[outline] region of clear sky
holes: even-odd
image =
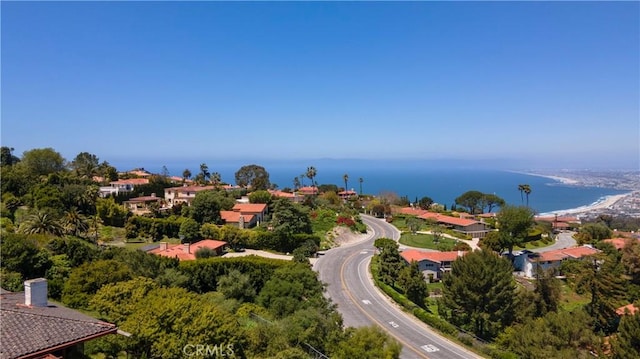
[[[304,159],[308,158],[427,159],[521,159],[525,163],[566,166],[638,168],[640,153],[640,2],[147,2],[1,2],[2,117],[1,145],[14,147],[17,155],[31,148],[53,147],[69,160],[84,150],[111,162],[124,158],[213,161],[220,159]]]

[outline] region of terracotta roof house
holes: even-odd
[[[630,238],[625,238],[620,237],[616,238],[606,239],[602,241],[613,245],[618,251],[622,250],[628,242],[636,241],[640,243],[640,238],[636,239]]]
[[[233,206],[232,211],[238,212],[244,215],[251,214],[256,216],[256,220],[258,224],[264,221],[265,217],[268,212],[268,208],[267,204],[259,203],[237,203]]]
[[[558,269],[563,261],[571,259],[581,259],[600,252],[600,251],[588,245],[584,245],[579,247],[575,247],[536,253],[526,250],[517,253],[514,258],[514,267],[518,270],[523,271],[526,277],[533,278],[537,267],[543,270],[552,269],[550,268]]]
[[[297,203],[302,202],[304,196],[300,196],[295,193],[281,191],[279,190],[268,190],[268,191],[272,196],[280,198],[286,198],[292,201]]]
[[[352,198],[357,197],[357,192],[352,189],[353,190],[347,190],[341,191],[337,193],[340,198],[344,200],[346,200]]]
[[[257,216],[253,214],[243,214],[238,211],[220,211],[220,215],[225,224],[236,225],[240,228],[244,229],[253,227],[257,225]]]
[[[110,186],[104,186],[99,188],[99,194],[101,197],[105,197],[109,195],[117,195],[121,193],[128,193],[132,191],[137,186],[144,185],[149,183],[149,179],[145,178],[133,178],[131,179],[124,179],[110,182]]]
[[[132,198],[128,200],[123,202],[124,207],[131,211],[133,213],[139,215],[149,213],[151,212],[150,206],[152,203],[156,203],[160,206],[162,206],[163,198],[161,197],[157,197],[155,193],[152,193],[151,196],[144,196]]]
[[[39,278],[25,281],[25,292],[11,292],[0,290],[0,358],[5,359],[21,358],[25,359],[56,358],[78,357],[83,351],[83,343],[110,334],[115,334],[119,331],[116,326],[96,319],[58,304],[48,302],[47,293],[47,281],[43,278]]]
[[[438,280],[442,278],[445,273],[451,270],[451,263],[468,252],[461,251],[433,252],[422,251],[414,249],[411,249],[400,252],[400,256],[409,264],[413,261],[418,262],[418,266],[425,276],[425,278],[431,279],[432,278]]]
[[[486,223],[471,219],[448,216],[432,212],[427,212],[417,217],[423,219],[428,220],[428,219],[436,221],[436,222],[454,230],[455,231],[471,236],[473,238],[482,238],[492,230],[488,228]]]
[[[418,216],[423,215],[430,212],[427,210],[421,209],[419,208],[407,207],[403,207],[398,209],[394,212],[402,214]]]
[[[168,188],[165,189],[164,196],[167,207],[171,208],[175,205],[182,203],[186,203],[189,206],[195,197],[196,193],[203,191],[210,190],[214,190],[217,188],[214,186],[204,186],[194,185],[192,186],[184,186]]]
[[[195,260],[196,258],[195,254],[198,249],[207,248],[214,250],[219,255],[224,254],[224,250],[227,245],[227,242],[216,240],[206,239],[193,243],[175,244],[171,244],[164,242],[160,242],[159,246],[148,251],[150,253],[166,257],[177,258],[180,260]]]
[[[305,196],[316,195],[319,193],[318,188],[314,186],[304,186],[306,187],[301,187],[298,189],[298,193],[301,195]]]
[[[623,306],[616,309],[616,313],[620,316],[625,315],[634,315],[635,313],[640,311],[639,307],[634,306],[634,304],[630,304]]]

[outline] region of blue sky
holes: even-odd
[[[2,104],[1,145],[14,147],[17,155],[31,148],[52,147],[69,159],[85,150],[111,162],[126,159],[203,162],[224,159],[262,160],[320,158],[514,160],[537,166],[638,168],[640,148],[640,2],[106,2],[2,2]]]

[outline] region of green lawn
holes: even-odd
[[[99,226],[99,240],[106,242],[124,242],[126,239],[125,233],[125,229],[120,227],[104,226]]]
[[[424,248],[438,250],[450,250],[457,242],[457,240],[448,238],[441,237],[438,242],[434,242],[434,236],[430,234],[420,234],[402,233],[399,243],[413,247]]]
[[[553,240],[549,239],[550,240],[546,243],[541,240],[524,243],[523,247],[518,246],[514,247],[514,250],[518,250],[527,249],[531,250],[532,249],[543,248],[549,246],[553,244]]]
[[[568,284],[563,284],[561,290],[561,294],[560,307],[566,311],[572,311],[589,303],[590,301],[589,295],[582,295],[578,294],[571,289]]]

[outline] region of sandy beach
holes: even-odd
[[[580,182],[574,179],[569,178],[565,177],[551,175],[547,175],[529,172],[515,171],[510,171],[508,172],[523,174],[533,176],[546,178],[555,180],[564,184],[571,185],[576,185],[580,183]]]
[[[629,192],[629,193],[607,196],[603,198],[603,199],[592,204],[571,209],[559,210],[546,213],[539,215],[556,215],[554,214],[562,215],[571,214],[575,215],[589,212],[599,210],[610,208],[616,204],[619,201],[633,194],[633,192]]]

